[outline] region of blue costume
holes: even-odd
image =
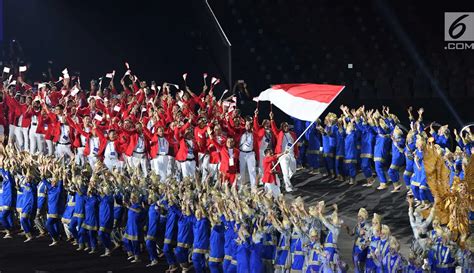
[[[250,244],[250,257],[249,261],[250,267],[250,273],[261,273],[265,272],[265,266],[263,260],[263,255],[264,247],[262,239],[263,235],[258,233],[253,235],[255,236]]]
[[[309,252],[306,263],[306,273],[320,272],[321,265],[321,261],[320,256],[323,252],[323,248],[319,242],[311,242],[309,245]]]
[[[355,178],[356,174],[357,174],[357,170],[356,170],[358,154],[357,149],[356,139],[357,135],[355,130],[346,135],[345,138],[344,151],[345,149],[344,156],[344,165],[347,175],[351,177],[351,178]]]
[[[75,204],[75,194],[68,193],[67,197],[66,206],[66,207],[62,216],[61,221],[64,225],[65,224],[69,225],[73,216]]]
[[[98,211],[99,197],[94,193],[85,196],[85,218],[83,224],[82,222],[82,227],[87,234],[89,241],[90,246],[93,250],[97,248],[97,234],[99,227],[99,218]]]
[[[177,238],[177,231],[178,217],[179,217],[178,213],[178,209],[175,205],[169,206],[165,201],[164,203],[165,207],[168,211],[165,231],[164,238],[164,242],[163,251],[167,261],[168,265],[172,266],[177,264],[176,257],[175,257],[173,249],[176,244]]]
[[[233,257],[235,250],[235,239],[237,235],[234,230],[235,221],[227,221],[224,216],[221,216],[221,219],[224,224],[225,228],[224,239],[225,243],[224,246],[224,252],[223,271],[227,273],[227,272],[236,270],[236,263],[232,264],[233,262]]]
[[[193,221],[194,221],[193,226],[193,235],[194,233],[193,248],[192,260],[194,267],[195,273],[201,273],[205,272],[206,265],[206,261],[205,254],[207,254],[209,250],[210,241],[209,240],[209,228],[210,224],[208,218],[204,218],[196,219],[194,216]]]
[[[326,168],[328,172],[328,173],[333,174],[335,173],[334,165],[334,161],[336,150],[336,139],[337,127],[336,125],[332,125],[330,126],[326,126],[322,137],[323,147],[323,156]]]
[[[236,250],[235,258],[237,263],[237,273],[250,273],[250,249],[249,251],[250,245],[249,240],[247,237],[245,241],[240,241],[240,239],[238,239]]]
[[[391,164],[388,171],[388,175],[390,180],[394,183],[398,183],[400,178],[399,177],[399,172],[400,168],[402,168],[405,162],[404,149],[405,140],[404,138],[400,136],[401,137],[397,137],[392,140],[392,155]]]
[[[1,202],[2,208],[1,215],[0,219],[2,224],[5,229],[10,230],[13,228],[13,211],[15,204],[15,200],[14,181],[12,176],[10,172],[4,169],[0,169],[1,174],[3,179],[2,184],[2,204]]]
[[[402,258],[398,253],[394,254],[389,253],[383,258],[382,263],[383,272],[390,272],[388,273],[395,272],[401,272],[403,269],[403,262]]]
[[[142,236],[142,231],[140,228],[140,223],[142,214],[141,213],[143,208],[142,208],[141,204],[137,202],[132,204],[128,209],[128,216],[125,230],[123,238],[124,244],[128,252],[134,254],[132,255],[138,256],[140,252],[140,242],[139,240]]]
[[[150,261],[154,261],[158,259],[157,250],[157,246],[156,246],[158,234],[160,219],[160,208],[156,203],[152,203],[148,208],[148,217],[147,234],[145,238],[146,242],[146,247],[149,257]]]
[[[361,149],[360,153],[361,165],[361,169],[366,179],[367,178],[371,178],[373,174],[372,170],[372,166],[374,151],[374,146],[375,132],[372,126],[367,125],[367,124],[358,122],[360,123],[356,123],[356,126],[361,135]]]
[[[416,149],[415,144],[415,135],[410,139],[406,139],[406,144],[404,149],[405,159],[405,170],[403,174],[403,178],[406,186],[410,186],[411,184],[410,180],[414,172],[414,160],[413,153]]]
[[[440,273],[454,273],[455,271],[456,265],[454,255],[455,255],[450,248],[442,243],[441,243],[437,245],[436,258],[436,265],[435,272]]]
[[[62,213],[61,206],[61,196],[63,189],[63,181],[59,180],[53,185],[48,181],[47,185],[48,207],[46,227],[49,233],[53,240],[57,240],[59,235],[60,229],[60,218]]]
[[[110,250],[112,246],[111,237],[111,233],[113,228],[114,212],[114,199],[113,195],[109,194],[108,195],[102,194],[99,199],[100,199],[99,208],[99,236],[105,248]]]
[[[419,200],[433,202],[434,199],[428,186],[427,181],[423,159],[423,152],[418,149],[416,149],[417,160],[414,166],[414,173],[412,177],[411,183],[413,192],[415,197],[417,197],[415,193],[417,187],[419,188],[418,192],[418,196]]]
[[[177,213],[178,213],[177,246],[175,249],[175,253],[177,262],[183,266],[188,262],[188,257],[190,247],[191,248],[193,241],[193,221],[194,215],[186,215],[182,212],[178,210]]]
[[[68,229],[79,244],[82,245],[88,242],[88,240],[86,237],[86,232],[83,231],[82,224],[84,220],[85,216],[85,199],[86,187],[80,187],[76,192],[74,197],[75,203],[73,216],[69,225]]]
[[[291,271],[299,272],[303,270],[304,263],[305,257],[303,249],[303,239],[301,235],[297,232],[293,232],[291,239],[290,246],[290,250],[292,257]]]
[[[337,175],[345,176],[344,165],[345,143],[345,133],[341,130],[337,130],[336,133],[336,150],[335,165],[335,169],[336,175]]]
[[[361,273],[367,257],[367,248],[366,243],[367,243],[365,235],[366,234],[362,235],[361,229],[364,229],[367,234],[367,223],[365,222],[361,222],[356,228],[355,233],[356,239],[354,244],[352,253],[354,268],[354,272],[359,273]]]
[[[31,235],[32,220],[36,211],[36,187],[34,183],[30,182],[25,182],[21,187],[23,201],[22,202],[22,212],[20,218],[20,222],[25,234]]]
[[[376,130],[377,134],[375,139],[374,156],[375,168],[376,172],[381,184],[385,184],[387,181],[384,168],[385,168],[389,161],[390,151],[390,135],[388,129],[384,129],[377,125]]]
[[[225,234],[225,228],[222,222],[214,225],[211,229],[210,238],[210,243],[209,264],[209,268],[211,273],[223,273],[222,263],[224,259],[224,249],[225,237],[224,232]]]

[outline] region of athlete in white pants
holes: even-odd
[[[109,139],[107,142],[104,152],[104,163],[111,172],[114,168],[120,171],[122,170],[123,164],[119,159],[119,155],[115,148],[115,144],[114,141],[116,140],[117,136],[116,132],[114,130],[110,130],[108,134]]]
[[[12,124],[9,124],[9,131],[8,142],[11,144],[16,145],[15,134],[16,126]]]
[[[280,164],[282,172],[286,191],[289,192],[293,191],[293,187],[290,180],[296,170],[296,160],[293,153],[287,153],[289,154],[282,155],[280,159]]]
[[[252,126],[251,121],[246,121],[245,127],[246,131],[242,135],[239,142],[239,146],[240,154],[239,152],[240,174],[240,185],[241,185],[247,182],[246,175],[249,174],[251,188],[256,188],[256,157],[254,149],[254,141],[258,141],[253,137]]]
[[[17,147],[20,150],[24,150],[25,141],[24,140],[23,128],[20,126],[15,126],[14,131]],[[20,121],[21,123],[21,119],[20,117]]]
[[[187,177],[191,177],[192,179],[195,175],[196,167],[196,161],[193,159],[187,159],[187,160],[179,162],[180,168],[181,168],[182,176],[183,179]]]
[[[156,158],[152,160],[151,161],[151,168],[155,173],[159,175],[160,179],[161,183],[162,181],[163,183],[170,174],[169,161],[169,156],[165,154],[158,154]]]
[[[129,162],[130,166],[134,168],[140,167],[142,172],[143,176],[147,176],[148,172],[147,159],[145,152],[136,152],[134,151],[132,156],[130,157],[129,158],[130,161]]]
[[[29,130],[29,149],[31,154],[34,154],[38,152],[38,153],[43,154],[44,150],[44,135],[36,132],[38,124],[37,117],[36,115],[33,115],[31,120],[31,124]]]
[[[21,127],[20,126],[23,140],[23,149],[24,151],[28,151],[30,150],[29,146],[29,128],[27,127]]]

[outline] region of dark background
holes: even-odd
[[[274,83],[305,82],[343,84],[347,87],[329,110],[336,111],[341,102],[355,107],[364,104],[371,107],[390,105],[393,112],[399,113],[402,120],[406,118],[404,109],[409,105],[426,107],[426,119],[459,126],[474,119],[471,107],[474,101],[474,50],[454,51],[444,50],[444,11],[474,11],[472,1],[417,1],[351,0],[347,1],[311,0],[211,0],[210,3],[232,44],[233,80],[246,79],[254,96]],[[226,73],[222,66],[226,58],[224,49],[215,47],[222,42],[215,30],[210,27],[211,20],[201,0],[147,1],[112,1],[4,0],[5,49],[13,38],[21,41],[25,62],[30,63],[29,78],[35,81],[46,69],[48,60],[54,60],[53,71],[56,77],[65,66],[71,71],[81,71],[81,79],[97,78],[115,69],[120,77],[125,71],[124,61],[128,61],[140,79],[182,83],[181,74],[188,71],[189,83],[194,90],[201,87],[203,71],[224,79],[224,83],[217,88],[219,93],[229,86]],[[8,60],[8,51],[4,50],[3,58]],[[353,63],[354,69],[347,69],[347,63]],[[437,83],[442,94],[432,86]],[[446,105],[446,100],[452,105],[452,111]],[[453,111],[459,116],[457,121]]]

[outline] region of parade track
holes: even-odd
[[[350,185],[346,182],[341,182],[324,178],[320,175],[310,175],[304,170],[296,173],[292,180],[298,191],[286,196],[291,199],[301,195],[307,204],[312,205],[321,200],[325,200],[328,207],[328,213],[330,213],[329,204],[338,203],[340,214],[345,224],[352,228],[355,224],[359,207],[366,207],[371,217],[374,212],[382,214],[382,223],[388,225],[393,233],[400,241],[402,253],[406,255],[411,238],[411,230],[408,219],[408,208],[405,200],[406,190],[398,193],[390,193],[390,189],[379,191],[375,189],[378,183],[371,188],[366,188],[361,186],[365,181],[358,175],[359,182],[355,185]],[[97,254],[91,255],[84,252],[77,252],[74,246],[63,241],[57,247],[47,247],[50,242],[49,238],[38,238],[28,243],[23,243],[24,237],[17,236],[12,239],[0,239],[0,273],[19,272],[25,273],[30,272],[118,272],[163,272],[167,269],[166,261],[162,258],[157,266],[150,268],[145,268],[148,258],[144,251],[142,258],[143,262],[138,264],[132,264],[127,261],[125,252],[119,250],[113,253],[112,257],[102,258]],[[353,241],[343,229],[338,243],[343,260],[350,264]]]

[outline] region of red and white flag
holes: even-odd
[[[308,121],[315,121],[338,95],[343,90],[345,86],[322,84],[313,84],[308,83],[304,84],[281,84],[275,85],[268,89],[260,93],[256,101],[269,101],[287,114],[298,119]]]

